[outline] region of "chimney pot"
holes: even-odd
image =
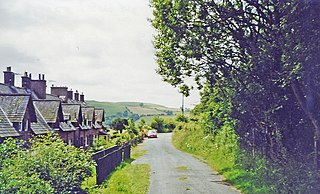
[[[84,95],[82,91],[82,94],[80,96],[80,101],[83,102],[84,102]]]
[[[45,76],[46,75],[42,74],[42,80],[45,80]]]
[[[14,86],[14,80],[15,76],[13,72],[11,72],[11,66],[9,66],[8,68],[7,66],[7,71],[4,71],[4,84],[11,86]]]
[[[76,92],[74,94],[74,100],[79,101],[79,94],[77,89]]]
[[[41,80],[41,74],[39,74],[39,80]]]
[[[30,80],[32,77],[31,72],[29,75]]]

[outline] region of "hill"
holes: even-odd
[[[143,118],[147,120],[151,120],[147,117],[152,117],[156,115],[163,116],[172,116],[176,115],[180,113],[180,109],[176,108],[171,108],[161,105],[149,103],[137,102],[102,102],[91,100],[89,100],[85,102],[89,105],[104,109],[106,114],[106,122],[110,124],[114,118],[120,117],[131,118],[135,121],[140,120],[138,119]]]

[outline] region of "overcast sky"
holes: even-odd
[[[161,77],[154,72],[157,66],[154,57],[154,51],[152,43],[152,38],[155,32],[147,18],[152,18],[152,11],[149,5],[149,0],[0,0],[0,65],[3,71],[8,66],[12,66],[13,71],[21,74],[26,71],[32,73],[34,79],[38,78],[39,73],[46,75],[47,85],[66,86],[70,89],[85,93],[85,98],[101,101],[138,101],[156,103],[172,107],[181,107],[181,96],[177,89],[162,81]],[[186,106],[190,107],[199,102],[198,92],[194,91],[186,100]],[[21,77],[16,76],[16,85],[21,86]]]

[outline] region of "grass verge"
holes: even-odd
[[[142,156],[148,151],[142,150],[139,145],[132,149],[131,158],[120,165],[109,177],[103,184],[99,186],[95,186],[95,174],[83,183],[83,187],[88,193],[93,194],[99,193],[104,194],[147,194],[150,182],[150,166],[147,164],[132,164],[132,160],[133,161]]]
[[[172,141],[174,146],[178,149],[192,154],[199,158],[208,164],[214,170],[218,171],[218,173],[223,175],[225,180],[233,185],[238,189],[245,193],[269,193],[270,190],[256,180],[255,181],[256,176],[246,171],[242,168],[236,165],[237,149],[232,136],[230,133],[226,135],[228,138],[222,141],[216,138],[221,137],[226,134],[220,134],[213,138],[213,136],[205,134],[202,130],[197,130],[197,126],[192,126],[196,128],[185,130],[176,130],[173,135]],[[223,142],[220,145],[219,142]],[[187,127],[191,127],[190,125]]]

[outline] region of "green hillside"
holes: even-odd
[[[156,115],[165,116],[172,116],[176,115],[180,113],[180,109],[176,108],[169,108],[162,105],[154,104],[150,103],[136,102],[102,102],[91,100],[86,101],[86,103],[91,106],[94,106],[98,108],[102,108],[105,110],[107,123],[111,123],[111,122],[114,118],[121,117],[131,118],[135,121],[136,121],[142,118],[152,117]]]

